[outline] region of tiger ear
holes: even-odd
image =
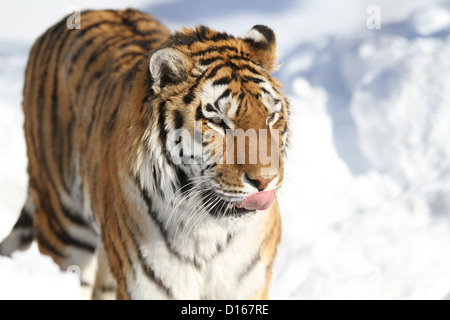
[[[150,58],[149,69],[154,82],[153,86],[162,88],[179,83],[186,80],[189,70],[192,66],[192,62],[185,54],[178,50],[171,48],[164,48],[154,52]]]
[[[270,72],[274,70],[275,61],[277,56],[276,51],[276,38],[273,30],[266,26],[260,25],[255,25],[251,30],[244,34],[241,38],[247,43],[249,48],[252,55],[252,59],[259,63]]]

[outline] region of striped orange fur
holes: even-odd
[[[271,74],[275,69],[276,43],[274,32],[265,26],[256,26],[240,38],[203,27],[172,33],[152,17],[134,9],[115,11],[85,11],[81,13],[82,29],[67,29],[65,18],[49,29],[33,46],[26,71],[23,106],[28,159],[29,188],[27,202],[10,236],[1,243],[0,254],[9,255],[16,249],[24,249],[36,238],[41,252],[51,256],[63,270],[74,264],[82,270],[81,283],[87,294],[97,298],[114,297],[124,299],[266,299],[281,230],[279,207],[276,198],[268,209],[258,210],[245,203],[258,203],[262,194],[271,194],[280,188],[283,180],[283,155],[287,143],[289,107],[277,81]],[[257,130],[269,131],[269,139],[278,143],[276,152],[279,162],[272,170],[266,163],[220,163],[216,161],[202,163],[176,164],[170,156],[176,142],[172,140],[172,132],[183,129],[207,152],[229,130]],[[205,138],[211,130],[218,134],[215,141]],[[246,150],[257,150],[257,146],[246,141]],[[224,153],[231,146],[225,144]]]

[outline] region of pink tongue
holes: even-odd
[[[264,192],[259,192],[246,198],[242,203],[236,205],[237,208],[244,208],[248,210],[264,210],[268,209],[271,205],[274,199],[275,195],[275,191],[262,191]]]

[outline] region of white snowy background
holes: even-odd
[[[281,69],[276,73],[292,103],[292,141],[286,168],[286,182],[281,194],[283,225],[283,236],[275,266],[271,292],[271,299],[450,299],[450,1],[388,0],[343,0],[339,1],[311,0],[239,0],[79,1],[17,1],[0,3],[0,240],[6,236],[16,220],[24,201],[27,183],[25,142],[22,128],[21,95],[25,65],[30,46],[37,37],[66,14],[71,6],[83,8],[114,8],[135,7],[153,14],[171,29],[202,24],[237,35],[242,34],[256,24],[264,24],[273,28],[277,36]],[[0,257],[0,299],[77,299],[80,293],[75,276],[60,272],[50,259],[39,255],[35,246],[29,252],[15,254],[12,259]],[[368,29],[372,11],[366,12],[370,5],[377,5],[381,15],[381,29]]]

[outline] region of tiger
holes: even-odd
[[[80,28],[70,28],[67,16],[46,31],[33,45],[26,68],[23,95],[24,128],[28,161],[28,186],[25,204],[11,232],[0,245],[0,255],[9,256],[16,250],[27,250],[35,239],[40,252],[51,257],[63,271],[75,267],[79,269],[83,299],[268,299],[273,266],[281,237],[281,219],[278,192],[283,183],[284,159],[288,143],[289,102],[282,92],[282,85],[272,74],[278,69],[275,32],[267,26],[257,25],[239,37],[200,26],[172,32],[152,16],[135,9],[120,10],[87,10],[80,13]],[[235,160],[246,151],[258,151],[264,144],[274,146],[271,153],[277,160],[270,164],[258,158],[253,163],[244,155],[244,161],[221,161],[230,150],[234,151],[230,159]],[[225,143],[231,132],[254,130],[255,140],[246,134],[239,150],[237,139]]]

